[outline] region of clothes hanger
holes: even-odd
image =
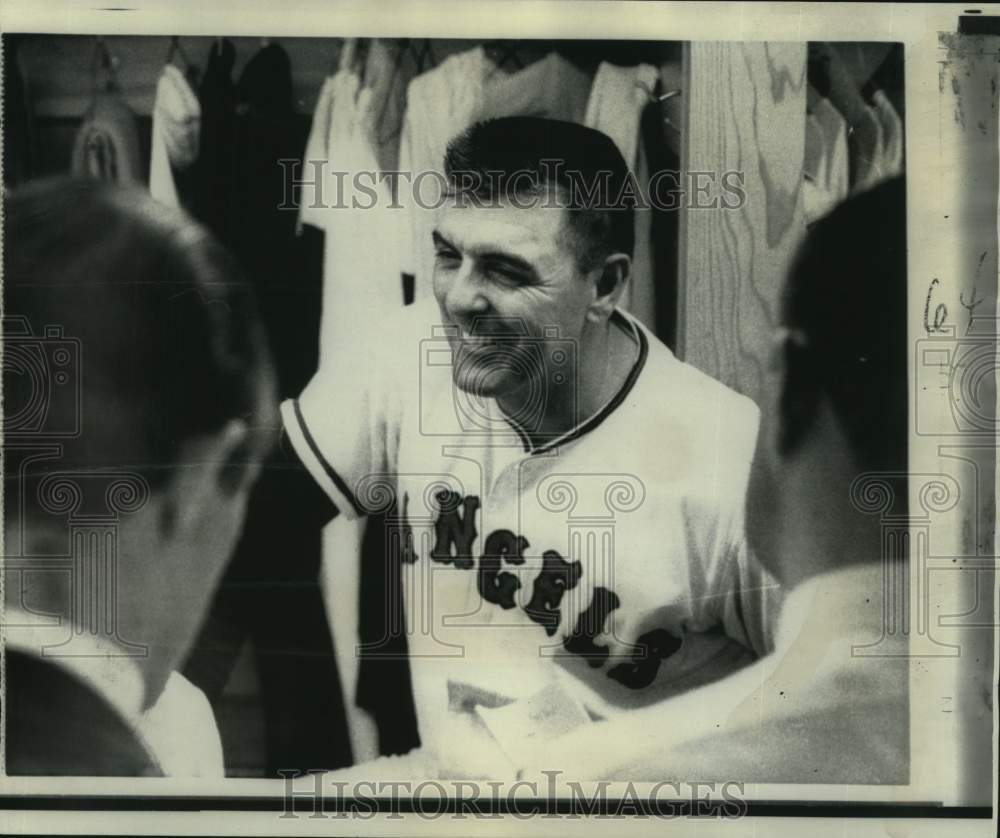
[[[169,65],[173,64],[175,58],[179,57],[183,65],[178,67],[183,73],[191,86],[196,88],[199,80],[200,73],[198,68],[189,58],[180,42],[179,37],[175,35],[171,37],[170,44],[166,58],[165,64]]]
[[[831,101],[845,119],[852,130],[864,122],[869,108],[853,76],[837,52],[830,45],[823,43],[814,43],[809,45],[808,77],[818,93]]]
[[[650,89],[642,80],[636,80],[636,86],[645,91],[649,103],[661,105],[665,102],[669,100],[682,95],[682,91],[679,87],[662,92],[658,92],[662,89],[660,78],[657,78],[654,89]],[[664,124],[678,132],[680,130],[665,112],[663,115]]]
[[[336,69],[340,71],[351,70],[354,65],[354,61],[357,50],[357,45],[358,39],[354,38],[345,38],[336,59]]]
[[[525,63],[518,52],[520,45],[519,41],[503,40],[492,40],[484,43],[484,47],[490,59],[498,69],[506,70],[508,63],[514,64],[514,72],[525,67]]]
[[[186,72],[190,71],[192,64],[181,44],[178,36],[171,36],[171,37],[165,64],[171,64],[177,56],[181,59],[183,66],[180,68]]]

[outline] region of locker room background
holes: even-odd
[[[373,151],[382,170],[397,168],[411,82],[477,47],[510,79],[558,53],[562,72],[547,74],[546,102],[573,115],[587,99],[587,88],[604,63],[622,67],[650,66],[657,79],[639,103],[636,141],[650,171],[744,172],[746,205],[734,212],[648,212],[643,320],[680,356],[752,398],[758,395],[785,267],[808,223],[851,191],[903,167],[902,134],[893,148],[876,115],[883,99],[901,124],[904,119],[902,47],[888,44],[835,44],[382,40],[376,45],[361,39],[348,46],[360,81],[378,91]],[[323,232],[278,209],[284,186],[278,159],[302,159],[325,80],[343,66],[344,39],[110,37],[5,35],[5,180],[8,185],[73,168],[78,136],[99,92],[106,94],[109,80],[135,121],[139,181],[149,182],[153,150],[153,115],[159,82],[168,63],[182,72],[200,101],[200,148],[186,166],[170,165],[179,200],[233,249],[256,288],[278,362],[281,396],[297,395],[318,364],[322,315],[337,299],[324,288],[324,261],[337,258]],[[410,748],[418,739],[409,692],[404,637],[390,636],[382,657],[358,658],[355,645],[380,640],[393,604],[382,595],[394,558],[386,555],[379,525],[320,536],[308,526],[309,512],[264,483],[257,489],[246,530],[185,673],[208,694],[221,728],[228,775],[271,776],[280,769],[334,768]],[[843,122],[835,145],[815,124],[830,103]],[[398,276],[401,302],[416,294],[413,276]]]

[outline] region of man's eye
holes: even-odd
[[[486,272],[491,280],[500,283],[511,286],[517,286],[524,285],[526,281],[522,275],[517,272],[506,268],[498,267],[490,267]]]
[[[437,249],[435,255],[436,260],[440,262],[445,262],[452,263],[460,261],[459,255],[454,251],[446,249]]]

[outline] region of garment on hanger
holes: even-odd
[[[891,178],[902,173],[903,169],[903,155],[904,127],[901,119],[884,91],[878,89],[873,95],[874,108],[882,127],[883,144],[880,164],[881,174],[879,181]]]
[[[298,199],[299,205],[298,222],[296,232],[301,234],[304,223],[322,229],[324,224],[324,220],[322,203],[327,194],[324,185],[334,186],[329,177],[329,155],[327,145],[329,137],[333,92],[334,76],[328,76],[324,81],[319,92],[302,161],[302,184]]]
[[[197,160],[199,146],[201,113],[199,101],[183,72],[170,63],[164,67],[158,83],[153,109],[151,154],[149,187],[152,197],[168,205],[180,206],[173,170],[185,170]]]
[[[827,43],[809,44],[810,59],[816,68],[816,82],[819,92],[830,100],[848,124],[848,141],[851,193],[864,190],[875,184],[881,175],[881,161],[884,141],[882,124],[875,110],[864,99],[861,91],[872,73],[865,60],[850,66],[835,46]]]
[[[324,243],[320,355],[326,364],[348,363],[352,353],[369,341],[381,339],[377,332],[382,316],[403,304],[398,243],[408,239],[400,209],[391,209],[392,189],[387,180],[372,180],[371,175],[385,170],[377,158],[377,135],[385,120],[383,97],[391,96],[392,74],[386,69],[387,50],[376,41],[368,47],[364,89],[349,57],[322,85],[306,145],[304,187],[300,195],[300,224],[322,230]],[[345,695],[345,704],[355,761],[409,750],[417,740],[404,637],[394,637],[392,661],[356,654],[357,645],[383,639],[393,623],[388,614],[402,612],[401,600],[386,601],[395,591],[372,581],[385,579],[392,566],[382,538],[383,520],[374,518],[358,523],[340,515],[324,529],[321,582]]]
[[[300,131],[295,120],[291,67],[287,52],[276,42],[258,50],[247,62],[238,80],[235,129],[230,148],[230,163],[232,169],[230,215],[232,226],[230,243],[254,287],[277,364],[279,386],[284,393],[305,385],[313,370],[314,349],[303,344],[302,312],[297,278],[290,270],[294,260],[296,214],[280,207],[287,205],[286,169],[279,161],[297,161],[301,156]]]
[[[143,180],[143,167],[141,162],[139,137],[134,113],[117,91],[98,92],[76,136],[71,157],[71,170],[74,175],[119,183],[133,183]]]
[[[354,188],[344,199],[352,208],[327,215],[327,232],[320,352],[321,361],[342,345],[346,351],[356,351],[359,326],[366,326],[370,337],[375,338],[379,320],[372,312],[386,312],[404,305],[399,270],[402,258],[398,249],[403,229],[399,212],[391,208],[392,200],[388,183],[375,177],[379,171],[372,141],[374,113],[372,91],[366,87],[357,92],[359,80],[354,76],[345,80],[342,88],[336,90],[332,112],[330,142],[331,162],[338,171],[349,172],[348,180],[354,181]],[[375,197],[365,192],[366,188],[374,191]]]
[[[412,181],[399,183],[398,203],[404,207],[409,235],[403,234],[401,271],[415,276],[415,298],[420,299],[430,295],[434,256],[434,250],[431,236],[444,180],[443,161],[448,142],[478,119],[485,83],[497,70],[479,45],[471,50],[450,56],[434,69],[414,78],[408,86],[407,105],[400,142],[400,171],[410,175]],[[418,203],[412,194],[419,189],[422,200]]]
[[[619,306],[631,313],[651,330],[656,331],[656,300],[657,288],[653,246],[652,241],[652,208],[641,200],[635,211],[635,235],[631,274],[625,295]],[[650,179],[650,169],[645,148],[641,143],[637,151],[634,171],[640,194],[644,194]]]
[[[679,235],[679,212],[668,208],[672,197],[676,197],[677,181],[661,180],[655,186],[657,191],[652,202],[651,215],[650,246],[654,271],[655,331],[660,340],[673,350],[677,347],[677,316],[679,269],[677,254]],[[640,125],[642,149],[650,172],[680,172],[681,164],[677,149],[668,141],[675,130],[666,124],[665,109],[660,102],[651,102],[643,109]],[[649,191],[649,179],[642,182]]]
[[[827,191],[840,203],[848,196],[850,189],[849,154],[847,137],[848,127],[844,118],[826,97],[817,97],[813,109],[813,114],[823,134],[826,159]]]
[[[882,162],[884,142],[883,126],[876,112],[872,107],[866,105],[851,125],[852,129],[849,133],[849,148],[851,156],[852,184],[852,194],[871,188],[879,182],[882,176]]]
[[[587,110],[591,87],[591,79],[587,74],[556,52],[551,52],[542,59],[510,75],[495,73],[484,87],[482,101],[476,119],[498,118],[508,116],[530,116],[582,123]]]
[[[640,141],[640,122],[643,111],[655,86],[659,73],[657,68],[647,64],[624,67],[602,61],[595,75],[583,121],[587,126],[600,131],[610,137],[622,155],[629,169],[635,175],[640,194],[650,180],[645,152]],[[632,275],[620,306],[632,313],[651,329],[655,329],[656,312],[654,267],[650,237],[652,220],[650,210],[643,207],[641,201],[635,212],[635,246],[632,263]]]
[[[807,114],[805,124],[805,141],[803,167],[803,208],[806,224],[811,224],[828,213],[839,201],[829,190],[828,152],[826,146],[826,139],[818,119],[814,114]]]
[[[602,62],[595,75],[587,104],[583,123],[608,135],[615,143],[630,169],[634,171],[639,143],[639,128],[641,113],[655,87],[659,73],[656,67],[646,64],[624,67]]]
[[[231,204],[234,169],[232,155],[235,136],[236,104],[236,90],[232,75],[236,57],[235,47],[229,39],[215,39],[210,48],[205,70],[199,88],[199,98],[201,114],[198,160],[195,165],[193,212],[199,220],[207,226],[225,243],[231,244],[233,236]]]
[[[251,492],[243,532],[216,594],[208,619],[184,672],[208,694],[218,714],[226,709],[218,704],[229,672],[248,641],[251,645],[260,687],[266,750],[264,770],[271,775],[280,769],[338,768],[352,762],[338,670],[319,581],[321,527],[288,484],[291,471],[271,454]],[[315,236],[295,236],[297,213],[288,209],[287,170],[278,161],[299,161],[306,142],[306,127],[295,112],[290,60],[276,41],[257,51],[247,62],[236,86],[230,82],[234,53],[227,41],[214,45],[202,86],[205,135],[212,137],[202,150],[201,160],[208,175],[202,188],[221,193],[204,195],[198,203],[220,230],[254,290],[277,368],[279,391],[288,395],[300,392],[316,370],[319,337],[321,248],[313,264]]]
[[[363,75],[365,86],[372,91],[373,113],[373,146],[381,171],[385,172],[398,170],[400,147],[399,139],[406,110],[407,85],[414,75],[410,63],[404,62],[398,46],[394,50],[386,39],[371,39],[366,53]]]

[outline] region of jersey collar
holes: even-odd
[[[530,441],[522,431],[511,423],[511,427],[517,432],[526,453],[532,456],[551,451],[559,446],[564,445],[595,429],[619,407],[632,390],[645,364],[648,353],[648,342],[642,329],[638,327],[632,318],[623,314],[618,308],[612,312],[612,319],[631,333],[636,341],[639,349],[638,356],[622,386],[613,398],[595,413],[566,432],[533,448]]]

